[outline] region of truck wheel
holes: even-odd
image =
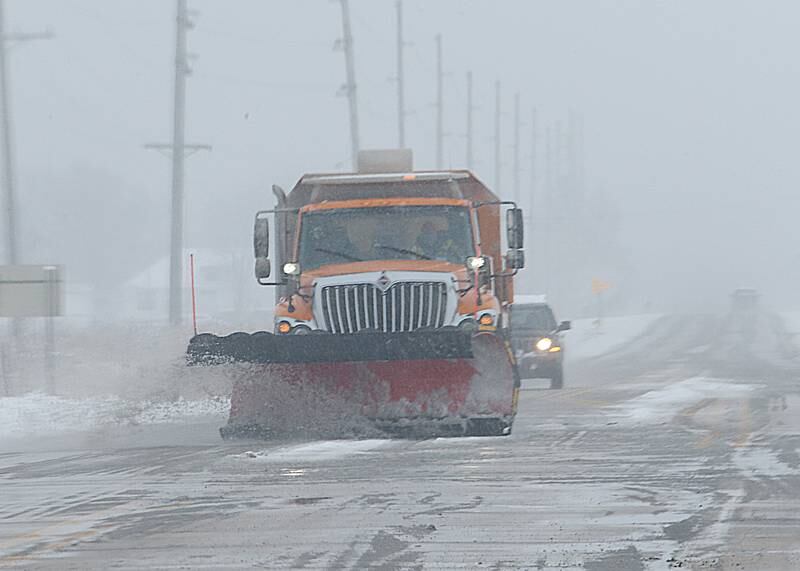
[[[562,389],[563,387],[564,381],[563,366],[557,370],[551,378],[550,389]]]

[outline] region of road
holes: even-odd
[[[629,570],[652,569],[800,570],[800,362],[778,319],[768,314],[753,316],[675,316],[662,318],[635,342],[601,358],[569,364],[566,389],[552,392],[537,381],[525,381],[513,436],[496,438],[224,443],[217,438],[218,420],[193,425],[122,428],[27,442],[0,440],[0,566],[36,569],[218,569],[222,568],[543,569]]]

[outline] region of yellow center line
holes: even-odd
[[[752,413],[749,399],[746,399],[741,402],[740,408],[739,425],[739,432],[738,437],[734,444],[735,447],[743,447],[747,445],[750,439],[752,431]]]

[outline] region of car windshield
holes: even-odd
[[[437,260],[463,264],[466,258],[475,254],[469,211],[466,207],[454,206],[394,206],[340,209],[329,209],[305,213],[302,218],[298,260],[303,270],[311,270],[330,264],[375,260]]]
[[[546,331],[553,331],[556,327],[556,321],[551,309],[547,306],[515,306],[512,311],[511,320],[511,327],[515,330]]]

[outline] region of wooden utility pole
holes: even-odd
[[[443,99],[443,74],[442,51],[442,38],[441,34],[437,34],[436,39],[437,80],[437,98],[436,107],[437,111],[436,122],[436,167],[441,170],[444,166],[444,139],[443,114],[444,110]]]
[[[172,161],[171,192],[170,258],[169,271],[169,322],[173,325],[181,325],[183,316],[183,259],[185,157],[199,150],[210,150],[211,146],[203,144],[185,144],[186,78],[191,72],[188,60],[186,41],[186,32],[193,27],[187,7],[187,0],[176,0],[176,12],[173,109],[172,144],[156,143],[146,144],[145,148],[159,150],[170,156]]]
[[[0,155],[2,174],[2,193],[3,197],[0,201],[5,207],[5,247],[7,264],[12,265],[19,263],[19,240],[17,224],[15,176],[15,154],[10,96],[10,75],[8,71],[8,49],[10,44],[41,39],[48,39],[53,37],[52,32],[32,33],[6,33],[5,0],[0,0],[0,128],[3,132],[0,136],[0,144],[2,148]]]
[[[520,111],[519,107],[520,99],[520,95],[518,91],[514,97],[514,133],[513,156],[514,165],[513,192],[513,199],[519,206],[520,200]]]
[[[536,202],[538,167],[537,159],[538,147],[538,120],[536,107],[533,107],[531,114],[531,138],[530,171],[530,188],[529,209],[532,217]]]
[[[502,162],[501,151],[501,83],[499,80],[495,82],[495,134],[494,138],[495,148],[495,175],[494,192],[502,194],[500,189],[501,181],[501,166]]]
[[[348,0],[341,0],[343,31],[342,43],[345,56],[346,78],[346,82],[344,87],[345,93],[348,99],[349,109],[351,144],[351,159],[354,172],[358,167],[358,155],[360,147],[359,138],[359,127],[357,97],[357,87],[355,77],[355,68],[350,16],[349,5]]]
[[[397,103],[398,107],[397,111],[398,127],[398,148],[405,148],[405,114],[404,77],[404,65],[403,54],[404,48],[403,21],[402,0],[396,0],[397,27]]]
[[[466,126],[466,167],[471,170],[473,167],[473,80],[472,73],[470,70],[467,74],[467,103]]]

